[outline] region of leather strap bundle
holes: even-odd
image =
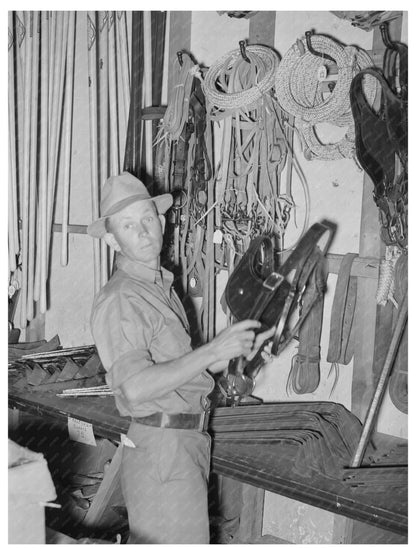
[[[211,415],[209,426],[215,442],[258,444],[260,454],[263,446],[278,445],[278,456],[289,456],[295,472],[303,476],[312,476],[316,473],[331,478],[340,478],[359,439],[362,427],[358,419],[342,405],[329,402],[285,402],[281,403],[269,403],[258,405],[241,405],[233,408],[217,407]]]
[[[325,284],[322,278],[322,267],[326,253],[335,231],[335,225],[327,220],[313,225],[301,239],[295,249],[283,264],[274,271],[274,259],[270,238],[263,236],[254,239],[227,282],[225,293],[226,302],[233,316],[238,320],[250,318],[259,320],[263,325],[263,330],[276,325],[276,330],[272,343],[271,353],[276,356],[284,349],[304,323],[316,301],[323,296]],[[268,340],[259,350],[253,359],[248,362],[242,357],[232,360],[229,365],[227,377],[219,381],[226,396],[234,404],[238,403],[240,398],[245,395],[250,395],[254,387],[254,379],[264,362],[264,348],[270,341]],[[314,293],[303,307],[297,323],[289,330],[290,319],[309,282]]]

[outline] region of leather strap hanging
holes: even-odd
[[[292,365],[287,384],[289,390],[291,389],[297,394],[313,393],[318,387],[320,382],[320,340],[322,328],[324,299],[323,294],[319,295],[317,300],[315,299],[316,295],[316,290],[325,291],[328,269],[325,258],[323,263],[318,265],[314,282],[308,282],[303,297],[302,309],[307,310],[312,302],[313,305],[299,330],[299,345],[297,354],[292,358]]]
[[[343,257],[338,275],[331,315],[329,345],[327,357],[328,362],[346,365],[351,361],[353,354],[354,337],[353,328],[356,301],[357,287],[357,278],[351,275],[351,268],[354,260],[358,255],[355,253],[348,253]]]
[[[407,101],[394,93],[380,69],[364,69],[355,76],[351,84],[350,95],[352,113],[355,121],[356,151],[358,160],[373,181],[374,187],[374,200],[380,211],[382,227],[381,236],[385,244],[396,244],[402,247],[407,247]],[[378,114],[369,105],[363,89],[363,79],[368,76],[376,79],[381,87],[381,105]],[[403,165],[403,170],[399,176],[396,175],[396,154]],[[400,79],[405,79],[407,71],[402,70]]]

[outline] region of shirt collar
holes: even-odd
[[[142,279],[146,281],[160,285],[166,290],[169,290],[173,281],[173,274],[164,268],[162,266],[160,270],[153,269],[139,262],[131,260],[122,255],[118,254],[116,262],[118,269],[122,270],[130,276]]]

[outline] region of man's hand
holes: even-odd
[[[221,331],[208,345],[216,356],[216,361],[209,366],[209,370],[214,373],[222,372],[227,365],[229,360],[242,355],[247,357],[252,353],[254,346],[257,342],[254,330],[261,326],[260,322],[253,320],[243,320]],[[258,344],[260,345],[265,339]]]
[[[256,354],[258,350],[267,339],[271,339],[274,335],[276,330],[276,326],[272,327],[262,333],[261,333],[256,336],[253,348],[250,354],[245,358],[249,361],[253,359]],[[265,346],[264,350],[266,355],[270,355],[271,349],[271,341]]]

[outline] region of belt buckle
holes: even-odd
[[[262,286],[271,291],[275,291],[278,286],[283,282],[284,277],[280,274],[276,272],[272,272],[263,282]]]
[[[203,432],[207,430],[208,426],[209,417],[210,411],[208,408],[201,413],[199,423],[198,430],[199,432]]]

